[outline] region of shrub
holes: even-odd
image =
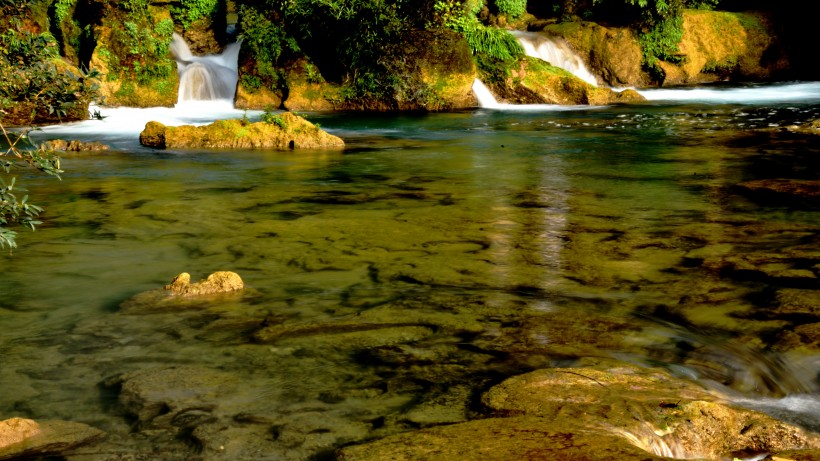
[[[526,0],[495,0],[495,4],[499,12],[513,19],[523,16],[526,12],[526,7],[527,3]]]
[[[28,194],[18,199],[16,192],[16,177],[10,175],[13,170],[26,167],[33,167],[47,174],[58,177],[61,172],[59,158],[51,152],[38,149],[24,149],[17,147],[20,142],[29,142],[26,134],[15,136],[7,132],[0,122],[0,130],[3,134],[4,139],[9,147],[0,153],[0,248],[15,248],[17,233],[9,227],[26,227],[34,230],[41,222],[36,219],[44,209],[28,201]]]

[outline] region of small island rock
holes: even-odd
[[[250,123],[245,120],[219,120],[209,125],[201,126],[186,125],[173,127],[164,125],[155,121],[148,122],[140,137],[140,143],[146,147],[163,148],[274,149],[281,150],[306,149],[340,149],[345,146],[342,139],[328,133],[301,117],[289,112],[285,112],[270,117],[269,121]]]

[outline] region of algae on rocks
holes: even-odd
[[[148,122],[140,137],[140,143],[145,146],[157,148],[211,148],[288,150],[299,149],[340,149],[344,147],[344,140],[328,133],[301,117],[289,112],[271,116],[270,122],[265,121],[252,123],[242,120],[219,120],[209,125],[203,126],[184,125],[175,127],[167,126],[155,121]]]

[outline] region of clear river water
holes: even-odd
[[[818,327],[820,320],[820,206],[759,199],[736,185],[761,178],[819,179],[820,138],[786,134],[779,127],[820,118],[820,84],[781,87],[718,89],[709,94],[648,93],[651,103],[609,107],[478,110],[435,114],[305,114],[308,119],[346,140],[345,151],[157,151],[139,146],[136,136],[148,118],[203,122],[225,116],[259,116],[224,107],[218,110],[100,109],[106,119],[46,128],[33,135],[38,141],[53,138],[97,140],[113,146],[110,152],[62,155],[63,180],[27,174],[22,179],[33,201],[47,208],[37,232],[20,231],[17,250],[0,254],[0,419],[14,416],[80,421],[110,433],[105,450],[130,459],[180,459],[202,450],[202,427],[216,420],[236,422],[228,430],[240,434],[243,425],[265,420],[270,450],[254,459],[321,459],[337,446],[395,432],[482,416],[478,395],[507,377],[543,367],[574,366],[589,358],[612,357],[646,366],[660,366],[810,428],[820,429]],[[166,309],[126,302],[137,293],[160,288],[183,271],[198,280],[219,269],[237,272],[247,285],[243,293],[192,302]],[[122,376],[184,366],[194,370],[189,387],[169,385],[168,391],[200,394],[167,396],[154,421],[124,411],[118,398]],[[218,407],[198,407],[189,402],[209,393],[219,394]],[[163,414],[175,414],[176,437],[163,436]]]

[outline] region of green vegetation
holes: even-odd
[[[171,6],[171,14],[174,20],[186,29],[193,23],[204,18],[212,20],[220,9],[220,4],[219,0],[181,0],[178,6]]]
[[[0,152],[0,248],[16,248],[16,234],[12,227],[25,227],[34,230],[41,222],[36,219],[44,208],[28,202],[28,195],[24,195],[18,199],[16,192],[20,190],[16,185],[16,178],[12,173],[23,168],[32,167],[45,173],[59,178],[60,171],[60,159],[52,152],[44,151],[40,149],[22,149],[17,145],[22,142],[29,142],[26,133],[16,135],[7,131],[0,122],[0,130],[6,143],[9,147]]]
[[[125,21],[120,28],[113,29],[109,41],[110,49],[101,49],[100,53],[106,61],[109,72],[107,76],[109,80],[116,80],[120,79],[131,80],[141,84],[148,84],[155,81],[166,79],[175,75],[176,65],[169,55],[169,47],[173,32],[173,22],[169,19],[163,19],[154,24],[146,16],[137,22],[133,21]],[[110,50],[117,50],[116,54]]]
[[[500,14],[503,14],[512,19],[516,19],[522,16],[526,13],[526,7],[527,3],[526,0],[495,0],[495,4]]]
[[[24,125],[34,122],[54,121],[86,114],[88,102],[96,95],[96,87],[91,81],[96,74],[82,75],[68,70],[59,59],[56,42],[50,33],[35,34],[28,31],[8,28],[0,36],[0,75],[5,76],[0,82],[0,110],[4,109],[8,112],[0,117],[9,123]]]

